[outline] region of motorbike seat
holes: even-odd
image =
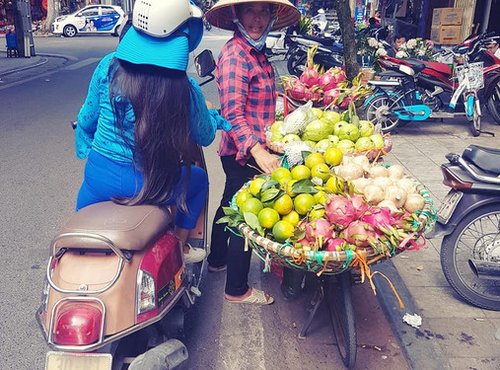
[[[90,249],[111,249],[105,242],[85,237],[81,234],[90,234],[102,236],[108,239],[121,250],[140,251],[144,249],[164,232],[173,220],[171,209],[149,205],[131,206],[119,205],[111,201],[107,201],[90,205],[73,214],[65,224],[61,233],[79,233],[78,236],[70,236],[59,239],[54,245],[54,253],[61,248]]]
[[[422,70],[426,68],[426,66],[422,61],[415,59],[407,58],[409,59],[405,59],[405,63],[407,64],[417,73],[421,72]]]
[[[449,76],[453,75],[451,69],[448,64],[437,62],[424,61],[424,63],[426,67],[445,75]]]
[[[497,175],[500,174],[500,149],[489,148],[476,145],[469,145],[464,151],[462,155],[463,159],[475,165],[484,171],[492,173]]]

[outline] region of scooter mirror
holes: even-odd
[[[213,55],[211,51],[206,49],[199,54],[195,57],[194,62],[198,76],[203,77],[209,76],[215,69],[215,61]]]

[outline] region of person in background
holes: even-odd
[[[396,55],[403,47],[406,42],[406,38],[404,35],[398,34],[397,34],[394,39],[392,46],[387,52],[387,55],[391,57],[396,57]]]
[[[92,77],[87,97],[78,115],[78,123],[76,129],[76,154],[79,159],[87,158],[84,179],[78,194],[76,209],[80,209],[94,203],[111,200],[126,205],[148,204],[162,206],[176,205],[175,232],[183,249],[185,263],[192,263],[204,260],[205,249],[193,248],[186,242],[190,231],[194,228],[205,203],[208,187],[208,177],[204,170],[191,164],[193,146],[198,145],[208,146],[214,139],[217,128],[229,129],[230,125],[213,110],[208,111],[200,86],[186,74],[190,52],[196,48],[201,40],[203,32],[200,9],[190,4],[188,0],[170,0],[171,5],[174,1],[179,13],[167,14],[156,10],[157,19],[150,15],[149,27],[159,26],[167,37],[154,37],[134,25],[122,33],[123,37],[114,53],[109,54],[100,61]],[[164,9],[163,0],[147,0],[152,9]]]
[[[219,148],[219,153],[226,178],[225,186],[221,202],[214,219],[208,260],[210,272],[224,271],[227,264],[227,274],[225,292],[225,300],[232,303],[245,303],[263,305],[272,304],[274,299],[263,292],[248,286],[248,277],[251,255],[251,248],[245,251],[243,238],[234,235],[225,229],[227,225],[215,223],[223,216],[222,206],[228,206],[234,194],[248,181],[260,173],[270,173],[280,166],[280,157],[269,152],[265,144],[265,127],[275,121],[276,99],[275,75],[272,66],[265,56],[265,42],[267,35],[271,30],[280,29],[296,23],[300,18],[300,12],[288,0],[267,0],[259,1],[237,0],[220,0],[206,14],[207,19],[213,26],[234,31],[234,35],[223,47],[217,64],[216,75],[222,114],[232,125],[232,130],[223,133]]]
[[[373,17],[375,23],[374,24],[379,27],[382,26],[381,14],[379,10],[376,10]]]
[[[11,28],[8,28],[6,35],[5,34],[6,39],[7,57],[18,57],[17,42],[16,35]]]

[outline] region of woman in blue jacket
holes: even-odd
[[[115,53],[111,53],[101,60],[92,77],[87,97],[79,113],[76,135],[76,155],[81,159],[88,157],[85,169],[85,176],[77,198],[77,210],[94,203],[111,200],[128,205],[148,204],[157,205],[175,205],[177,210],[176,221],[176,234],[184,248],[185,263],[200,262],[205,256],[205,250],[190,247],[186,242],[190,230],[194,228],[205,203],[208,187],[208,177],[204,170],[193,165],[191,156],[193,145],[208,146],[214,139],[217,126],[231,127],[213,110],[208,110],[201,89],[186,73],[190,52],[198,46],[203,32],[201,11],[186,0],[173,0],[169,2],[170,12],[160,12],[164,7],[162,0],[150,1],[146,4],[154,10],[149,14],[155,14],[161,34],[155,34],[155,18],[150,15],[150,24],[136,23],[136,19],[140,19],[141,6],[136,6],[138,14],[134,14],[134,23],[120,42]]]

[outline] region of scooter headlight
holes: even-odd
[[[137,314],[141,314],[156,308],[155,291],[155,283],[153,278],[150,274],[140,269],[137,278]]]

